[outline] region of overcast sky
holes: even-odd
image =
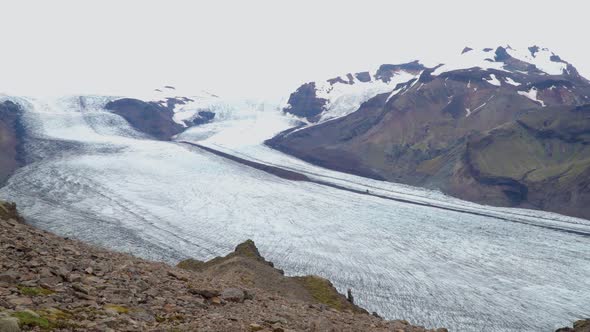
[[[498,0],[364,1],[282,0],[192,1],[56,0],[48,1],[0,0],[0,26],[2,47],[0,53],[0,92],[18,94],[66,94],[81,93],[122,94],[151,89],[168,84],[230,96],[275,97],[288,94],[302,82],[331,77],[351,71],[360,71],[385,63],[398,63],[415,59],[440,60],[460,52],[465,45],[481,48],[501,45],[526,46],[536,44],[547,47],[577,67],[586,77],[590,77],[590,48],[587,42],[589,3],[579,0]]]

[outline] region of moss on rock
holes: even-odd
[[[130,309],[126,307],[118,305],[110,304],[108,304],[104,306],[104,309],[114,311],[120,314],[124,314],[129,313]]]
[[[18,319],[21,326],[33,327],[37,327],[48,330],[53,327],[49,320],[34,313],[29,311],[20,311],[12,314],[12,316]]]
[[[187,270],[191,270],[196,271],[200,270],[203,266],[204,262],[194,259],[190,258],[177,263],[177,267]]]
[[[46,296],[54,294],[55,292],[51,290],[44,288],[39,287],[35,287],[17,286],[17,287],[21,293],[22,294],[28,296]]]
[[[307,276],[295,277],[295,280],[299,281],[309,292],[316,301],[322,304],[324,304],[338,310],[342,310],[344,305],[342,297],[333,286],[329,280],[320,277],[312,275],[313,276]]]

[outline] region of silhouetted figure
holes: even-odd
[[[349,288],[347,291],[347,299],[350,303],[354,304],[354,298],[352,294],[352,290]]]

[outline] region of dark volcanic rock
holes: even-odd
[[[462,51],[461,54],[463,54],[473,50],[473,49],[469,47],[465,47]]]
[[[188,102],[194,101],[195,100],[185,97],[181,97],[183,98],[166,98],[166,107],[171,110],[172,110],[178,105],[183,105],[187,103]]]
[[[540,48],[537,46],[532,46],[528,48],[529,51],[533,57],[535,57],[537,52],[539,52]]]
[[[25,130],[21,121],[22,111],[20,106],[10,101],[0,102],[0,186],[4,184],[6,180],[10,177],[17,168],[24,166],[25,162],[25,157],[24,142]]]
[[[416,60],[412,62],[403,64],[385,64],[380,66],[376,73],[375,78],[381,80],[388,83],[391,79],[398,71],[403,70],[408,72],[417,74],[426,68]]]
[[[288,102],[290,106],[283,111],[301,117],[306,118],[310,121],[313,121],[313,119],[324,111],[324,107],[327,103],[327,99],[318,98],[316,95],[315,83],[311,82],[303,85],[290,95]]]
[[[199,125],[204,124],[210,122],[214,119],[216,114],[214,112],[208,111],[199,111],[197,116],[192,122],[193,125]]]
[[[504,47],[498,47],[495,52],[495,60],[498,61],[505,61],[511,58],[512,58]]]
[[[354,75],[359,81],[363,82],[367,82],[371,81],[371,77],[369,72],[361,72]]]
[[[329,79],[326,81],[332,85],[337,84],[335,83],[347,84],[351,85],[354,84],[354,79],[352,75],[351,73],[347,74],[345,79],[341,77],[331,78],[333,79]]]
[[[173,136],[183,131],[183,126],[173,121],[174,112],[171,108],[165,107],[153,102],[145,102],[140,100],[128,98],[112,101],[106,104],[105,108],[121,116],[130,123],[132,127],[153,137],[160,140],[168,140]]]

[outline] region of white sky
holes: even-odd
[[[452,54],[458,54],[465,45],[481,48],[501,45],[526,46],[536,44],[547,47],[576,66],[583,75],[590,78],[590,47],[586,37],[590,2],[579,0],[496,0],[348,1],[266,0],[208,1],[54,0],[50,1],[0,0],[0,43],[0,92],[14,94],[63,94],[84,93],[121,94],[149,90],[168,84],[230,96],[274,97],[286,96],[301,83],[317,79],[326,79],[342,73],[360,71],[385,63],[399,63],[415,59],[442,60]]]

